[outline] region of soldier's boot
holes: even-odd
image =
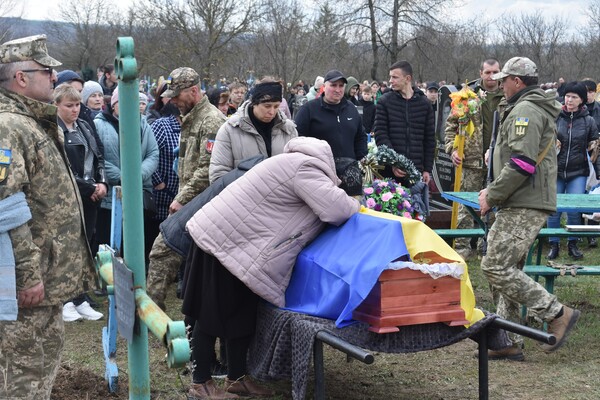
[[[568,242],[568,252],[569,256],[576,260],[582,259],[583,257],[583,253],[578,249],[577,244],[577,240],[571,240],[569,241]]]
[[[488,360],[501,360],[520,361],[524,361],[524,355],[523,351],[520,346],[512,346],[496,351],[492,350],[488,350]]]
[[[559,242],[550,242],[550,250],[547,256],[547,257],[549,260],[553,260],[557,258],[559,255]]]
[[[488,349],[488,360],[499,360],[520,361],[524,361],[524,354],[521,345],[513,344],[512,346],[499,350],[494,350]],[[479,350],[475,350],[474,354],[473,354],[476,359],[479,355]]]
[[[552,352],[556,350],[566,343],[567,338],[572,329],[575,325],[580,315],[580,311],[566,306],[563,306],[559,316],[555,317],[548,325],[548,333],[554,335],[556,338],[556,343],[552,345],[546,344],[541,345],[542,350],[548,353]]]

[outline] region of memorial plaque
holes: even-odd
[[[116,315],[118,331],[130,344],[133,339],[133,335],[136,315],[136,310],[134,288],[134,280],[133,273],[118,257],[113,257],[113,266],[114,288]]]
[[[451,156],[445,152],[445,134],[444,130],[446,121],[451,109],[451,101],[450,94],[457,91],[456,86],[447,85],[440,88],[439,94],[438,107],[436,114],[436,155],[433,170],[433,178],[435,185],[435,190],[432,190],[432,193],[441,193],[445,191],[453,191],[454,179],[454,166],[451,160]],[[435,199],[442,202],[450,204],[445,200],[436,196]]]

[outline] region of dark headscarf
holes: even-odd
[[[251,99],[252,104],[258,104],[268,102],[282,102],[282,85],[278,82],[265,82],[263,83],[257,84],[254,88]]]

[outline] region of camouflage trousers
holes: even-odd
[[[9,322],[4,321],[0,322],[0,399],[21,400],[48,400],[57,374],[64,342],[64,323],[62,317],[62,305],[30,308],[19,308],[17,321]]]
[[[162,233],[159,233],[153,244],[149,257],[149,264],[147,280],[147,292],[149,296],[161,309],[166,310],[165,301],[168,287],[175,279],[179,270],[180,266],[185,259],[165,244]]]
[[[487,170],[484,168],[473,168],[463,167],[461,185],[461,192],[478,192],[484,188],[487,175]],[[458,209],[457,226],[458,229],[472,229],[474,225],[474,219],[469,213],[464,205],[460,204]],[[466,249],[470,249],[470,238],[456,238],[454,241],[454,248],[457,250]],[[489,216],[492,217],[493,214]]]
[[[544,211],[521,208],[507,208],[499,210],[496,214],[496,219],[489,232],[487,254],[482,258],[481,268],[490,285],[493,297],[497,304],[497,314],[506,319],[515,322],[520,322],[520,305],[527,307],[530,314],[547,322],[552,321],[561,309],[562,305],[553,294],[548,293],[546,289],[522,271],[528,251],[548,217],[549,213]],[[511,333],[509,336],[513,344],[521,345],[523,340],[520,336]]]

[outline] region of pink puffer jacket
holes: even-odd
[[[336,175],[332,152],[327,142],[310,137],[299,137],[288,141],[283,153],[263,161],[227,187],[217,196],[196,213],[188,222],[186,226],[196,244],[203,250],[213,255],[232,273],[258,295],[277,306],[284,307],[284,297],[298,253],[319,234],[327,222],[339,226],[360,209],[359,202],[337,187],[340,182]]]

